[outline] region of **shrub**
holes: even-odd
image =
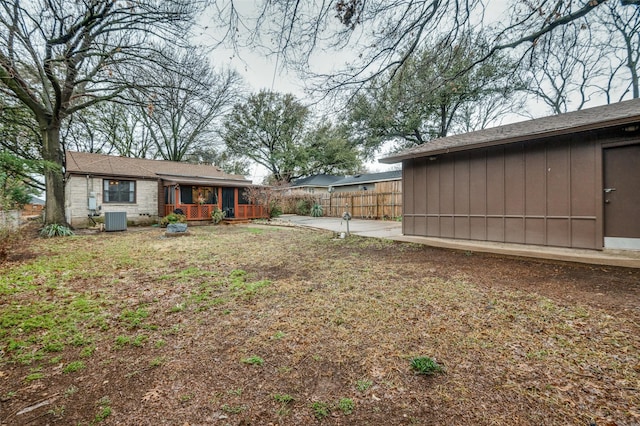
[[[160,225],[161,227],[165,227],[170,223],[186,223],[186,216],[181,214],[171,213],[164,217],[160,220]]]
[[[215,207],[211,214],[212,218],[213,224],[219,224],[226,216],[226,212],[223,211]]]
[[[311,209],[311,216],[314,217],[322,217],[323,215],[323,209],[322,205],[318,204],[314,204],[312,208]]]
[[[296,214],[305,216],[310,215],[311,209],[311,201],[310,201],[306,199],[302,199],[297,201],[295,210]]]
[[[441,366],[436,363],[432,358],[425,356],[421,357],[416,357],[411,360],[411,367],[416,371],[421,374],[427,375],[431,375],[442,370]]]
[[[65,236],[70,236],[74,235],[73,231],[69,227],[59,224],[49,224],[42,228],[40,232],[40,235],[46,238],[58,237]]]
[[[274,201],[275,202],[270,203],[269,210],[269,217],[272,218],[282,215],[283,211],[281,207]]]

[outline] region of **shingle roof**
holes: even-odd
[[[332,186],[342,186],[358,184],[373,183],[377,182],[394,180],[398,180],[402,178],[402,170],[396,170],[394,171],[390,171],[378,173],[366,174],[345,177],[333,183]]]
[[[227,174],[217,167],[209,165],[160,160],[154,160],[113,156],[91,153],[67,151],[66,156],[66,172],[73,174],[88,174],[104,176],[121,176],[143,178],[183,180],[191,178],[227,180],[250,183],[244,176]]]
[[[382,163],[395,163],[406,159],[472,149],[486,146],[499,145],[551,136],[556,136],[609,127],[627,125],[640,122],[640,98],[583,110],[490,128],[468,133],[437,139],[424,144],[381,159]]]
[[[336,176],[323,174],[319,174],[303,178],[296,179],[292,182],[291,187],[302,187],[306,186],[323,187],[323,186],[327,187],[333,184],[334,182],[343,178],[342,176]]]

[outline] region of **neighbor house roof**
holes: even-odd
[[[394,171],[390,171],[378,173],[365,174],[361,174],[352,176],[348,176],[341,179],[333,183],[332,186],[340,186],[368,184],[379,182],[387,181],[398,180],[402,178],[402,170],[396,170]]]
[[[333,182],[337,181],[343,178],[343,176],[336,176],[324,174],[317,174],[319,175],[314,175],[303,178],[295,179],[292,183],[290,187],[294,188],[297,187],[327,187],[333,184]]]
[[[495,127],[433,140],[427,143],[381,159],[382,163],[395,163],[407,159],[490,146],[499,145],[553,136],[557,136],[586,131],[633,124],[640,122],[640,98],[627,101],[593,108]]]
[[[243,185],[252,184],[244,176],[228,174],[217,167],[212,165],[196,164],[181,162],[123,157],[91,153],[67,151],[66,156],[66,172],[70,174],[85,174],[103,176],[126,177],[153,179],[161,179],[172,182],[187,184],[214,184],[218,183]]]

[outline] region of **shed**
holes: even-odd
[[[382,159],[383,164],[402,162],[404,202],[403,213],[403,231],[405,235],[592,249],[640,249],[640,98],[618,103],[438,139]]]

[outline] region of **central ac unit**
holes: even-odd
[[[105,231],[123,231],[127,230],[127,223],[126,212],[105,212]]]

